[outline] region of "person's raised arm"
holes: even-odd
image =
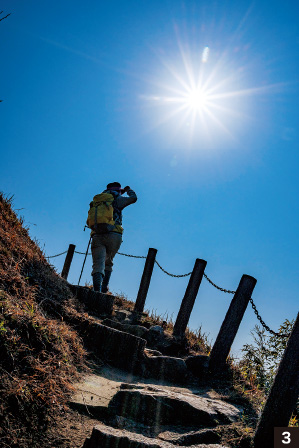
[[[135,203],[137,200],[137,196],[135,192],[128,186],[125,187],[125,188],[121,190],[121,194],[122,194],[126,193],[128,197],[123,197],[121,196],[116,199],[117,206],[121,209],[125,208],[126,207],[131,204]]]

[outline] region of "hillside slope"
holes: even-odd
[[[248,400],[246,394],[250,386],[241,380],[240,374],[233,369],[228,369],[221,378],[193,377],[192,355],[200,354],[203,361],[209,349],[205,339],[188,331],[186,341],[179,343],[172,335],[172,325],[146,313],[136,323],[132,308],[134,304],[120,297],[114,297],[103,294],[101,298],[87,288],[73,287],[60,277],[47,261],[39,247],[29,236],[28,231],[12,209],[11,202],[0,194],[0,300],[1,304],[0,321],[0,446],[14,448],[45,447],[81,448],[86,438],[87,447],[93,426],[107,422],[109,431],[118,431],[119,418],[109,420],[113,398],[101,408],[106,417],[102,419],[93,413],[95,400],[88,404],[89,389],[85,397],[80,388],[75,390],[83,400],[82,405],[74,399],[74,383],[83,384],[86,390],[86,379],[90,373],[97,375],[101,385],[106,384],[108,388],[119,377],[117,389],[120,395],[121,383],[130,381],[138,397],[142,388],[144,396],[164,384],[163,400],[169,400],[165,378],[172,382],[172,394],[179,390],[181,380],[184,376],[184,385],[195,395],[203,393],[227,403],[243,407],[242,420],[219,427],[217,437],[228,447],[249,446],[252,432],[256,419],[255,407]],[[110,316],[105,312],[95,313],[94,306],[102,308],[105,301],[111,305]],[[137,363],[133,347],[135,342],[139,353]],[[138,423],[134,430],[141,433],[145,430]],[[117,372],[120,367],[127,370],[126,374]],[[76,412],[70,408],[76,401]],[[121,418],[126,418],[127,410]],[[102,395],[103,389],[96,393]],[[92,307],[88,308],[88,299]],[[199,397],[192,397],[199,402]],[[79,302],[81,293],[83,300]]]
[[[64,406],[71,390],[71,381],[78,376],[78,369],[83,369],[85,352],[80,337],[62,320],[67,308],[71,308],[72,296],[64,281],[59,277],[48,263],[36,243],[32,241],[21,219],[18,218],[12,209],[10,200],[5,199],[1,193],[0,198],[0,356],[1,363],[0,368],[0,444],[4,447],[40,446],[40,438],[52,415]]]

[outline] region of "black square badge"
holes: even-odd
[[[277,427],[275,428],[274,429],[274,448],[299,448],[299,427]]]

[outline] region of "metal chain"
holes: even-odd
[[[47,259],[57,257],[62,255],[68,252],[67,251],[67,250],[59,254],[50,256],[46,256],[46,258],[49,258]]]
[[[249,300],[251,304],[255,314],[256,314],[257,318],[265,329],[272,334],[278,337],[285,338],[289,337],[291,335],[289,334],[283,334],[275,332],[268,327],[259,314],[255,305],[252,298],[249,299]]]
[[[255,314],[256,314],[257,318],[264,328],[270,333],[278,337],[285,338],[289,337],[290,334],[283,334],[275,332],[269,328],[263,320],[257,310],[252,298],[249,299],[251,304]],[[203,275],[209,283],[217,289],[223,292],[231,294],[235,294],[236,291],[231,290],[227,290],[218,286],[204,273]],[[176,278],[180,278],[190,276],[192,272],[185,274],[180,275],[172,274],[163,269],[156,259],[155,262],[162,271],[166,274],[172,277]],[[117,254],[128,257],[133,258],[142,259],[146,259],[146,256],[138,256],[117,252]],[[68,252],[66,251],[56,255],[48,256],[45,258],[52,258],[60,256]],[[85,252],[74,251],[75,253],[85,255]],[[91,256],[91,253],[86,254]]]
[[[155,260],[155,262],[163,272],[172,277],[178,278],[182,277],[186,277],[190,275],[191,275],[192,272],[186,274],[180,275],[178,275],[172,274],[163,269],[160,264],[159,264],[157,260]]]
[[[258,312],[256,307],[254,303],[252,298],[249,299],[249,300],[255,313],[257,318],[265,329],[270,333],[278,337],[285,338],[289,337],[289,334],[283,334],[275,332],[272,330],[271,330],[269,326],[267,326]],[[218,286],[211,281],[204,272],[204,276],[208,281],[211,284],[217,289],[221,291],[226,293],[235,294],[235,291],[227,290]]]
[[[125,256],[132,258],[136,258],[143,259],[148,258],[145,256],[138,256],[127,254],[122,253],[118,252],[117,253],[117,254]]]
[[[122,253],[118,252],[117,253],[117,254],[133,258],[146,258],[146,256],[138,256],[127,254]],[[75,253],[85,255],[85,253],[77,251],[74,251]],[[93,255],[90,253],[86,254],[89,255]]]
[[[212,285],[217,289],[223,292],[231,294],[235,294],[235,291],[229,290],[227,290],[218,286],[210,280],[206,274],[204,272],[204,276],[211,285]]]

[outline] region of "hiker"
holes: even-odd
[[[90,209],[88,215],[87,224],[92,230],[91,234],[92,238],[91,248],[93,263],[92,269],[93,285],[93,290],[105,293],[108,292],[108,286],[111,275],[113,263],[113,258],[121,246],[123,229],[122,226],[122,210],[129,205],[135,203],[137,199],[136,193],[128,186],[122,189],[121,184],[117,182],[107,184],[107,189],[95,196],[90,204]],[[126,192],[128,197],[121,196]]]

